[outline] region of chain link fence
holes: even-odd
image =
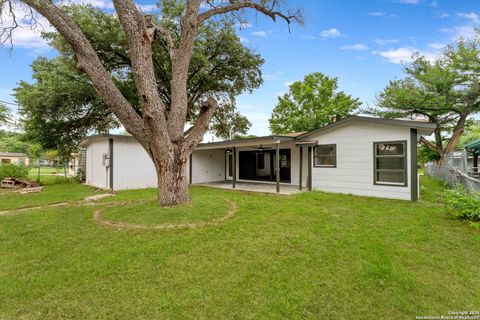
[[[467,190],[476,193],[480,192],[480,180],[473,176],[478,177],[477,173],[478,168],[473,168],[471,160],[468,158],[468,154],[464,151],[449,153],[445,157],[444,163],[442,165],[438,165],[435,163],[427,163],[425,166],[425,173],[436,178],[437,179],[445,181],[449,184],[451,188],[455,188],[457,185],[461,185]]]

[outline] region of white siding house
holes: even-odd
[[[309,132],[198,144],[189,161],[187,177],[192,184],[230,181],[235,188],[236,183],[253,182],[276,184],[278,190],[283,185],[295,185],[300,189],[317,190],[358,195],[409,200],[416,200],[418,196],[417,157],[417,144],[420,135],[430,135],[436,126],[424,122],[382,119],[362,117],[351,117]],[[97,135],[85,139],[81,145],[87,149],[87,164],[86,183],[94,186],[116,190],[154,187],[157,183],[156,175],[153,164],[145,151],[133,137],[112,135]]]

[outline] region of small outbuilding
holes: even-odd
[[[190,158],[187,175],[191,184],[221,183],[230,184],[232,188],[243,182],[275,185],[278,193],[285,186],[295,186],[300,190],[318,190],[367,196],[408,200],[418,200],[419,184],[417,166],[417,148],[420,135],[431,135],[436,126],[427,122],[398,120],[391,120],[354,116],[330,124],[312,131],[199,144]],[[81,143],[86,150],[86,183],[94,186],[116,190],[156,187],[157,183],[155,170],[151,160],[140,144],[132,136],[114,135],[97,135],[88,137]]]
[[[26,154],[22,153],[4,152],[0,152],[0,165],[3,164],[14,164],[29,165],[30,161],[29,157]]]

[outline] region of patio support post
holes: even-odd
[[[276,160],[275,158],[276,164],[276,192],[279,193],[280,191],[280,159],[279,140],[276,144]]]
[[[236,154],[236,147],[233,147],[233,167],[232,184],[232,188],[236,188],[236,174],[237,170],[236,161],[237,163],[236,159],[237,155]]]
[[[192,174],[193,163],[192,162],[193,158],[193,154],[190,154],[189,161],[189,184],[192,184],[193,179]]]
[[[302,170],[303,164],[303,148],[301,145],[299,148],[300,152],[299,165],[299,190],[302,190],[302,178],[303,174]]]
[[[310,145],[308,148],[308,169],[307,186],[309,191],[313,190],[312,189],[312,148]]]
[[[478,171],[478,161],[479,155],[477,151],[474,151],[473,154],[473,172],[478,173],[479,169]]]

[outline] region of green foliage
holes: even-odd
[[[358,98],[353,98],[342,91],[338,92],[337,78],[332,78],[318,72],[304,76],[304,81],[297,81],[290,85],[289,92],[278,98],[278,102],[272,113],[270,120],[269,118],[270,129],[273,134],[278,134],[292,132],[300,132],[313,130],[318,128],[333,121],[333,117],[339,120],[346,117],[357,109],[361,104]]]
[[[29,169],[28,167],[24,165],[10,164],[0,164],[0,180],[6,178],[26,178],[28,177]]]
[[[470,115],[480,112],[480,66],[478,58],[480,54],[480,37],[473,40],[459,40],[455,47],[451,46],[447,47],[438,59],[432,61],[417,53],[413,58],[413,62],[405,68],[406,78],[391,81],[385,89],[378,95],[375,109],[369,110],[372,114],[386,118],[423,118],[437,126],[435,133],[435,143],[429,144],[424,142],[426,147],[436,151],[440,155],[454,150],[458,142],[458,138],[462,133]]]
[[[475,222],[480,222],[480,193],[471,193],[467,192],[463,186],[459,185],[456,189],[444,191],[443,198],[449,208],[450,213],[456,218],[460,219],[469,220]]]
[[[9,123],[10,119],[10,110],[4,105],[0,103],[0,126]]]
[[[27,137],[22,133],[0,130],[0,152],[13,152],[24,153],[33,158],[36,159],[39,157],[42,151],[41,146],[28,140]]]
[[[216,136],[222,139],[227,140],[233,139],[239,136],[247,134],[248,130],[251,125],[250,121],[245,117],[240,114],[235,108],[235,105],[231,104],[227,104],[223,106],[224,111],[215,113],[209,128],[214,132]]]
[[[422,144],[419,149],[418,152],[418,162],[422,164],[424,164],[430,162],[434,162],[440,159],[440,155],[436,150],[429,148]]]
[[[461,137],[457,147],[457,149],[461,150],[464,149],[465,144],[467,144],[473,141],[480,139],[480,121],[471,121],[466,125],[465,130]]]
[[[76,69],[73,59],[65,56],[60,56],[49,60],[45,58],[39,58],[32,63],[32,77],[36,82],[32,84],[22,81],[15,90],[15,95],[20,107],[19,112],[21,116],[20,123],[25,131],[26,140],[38,142],[44,149],[53,149],[58,150],[60,156],[68,160],[71,153],[76,151],[77,145],[90,130],[104,132],[119,125],[97,96],[93,88],[85,76]]]
[[[85,75],[76,69],[76,59],[71,48],[57,32],[43,34],[49,43],[59,51],[60,55],[51,59],[40,58],[33,62],[32,67],[34,83],[21,82],[15,92],[16,98],[21,107],[22,124],[30,139],[38,142],[46,149],[57,149],[61,158],[69,157],[75,150],[80,140],[91,131],[105,132],[120,125],[98,96]],[[235,97],[245,92],[250,92],[261,85],[262,81],[260,68],[264,60],[251,50],[243,46],[234,31],[232,22],[224,20],[216,21],[211,20],[199,27],[189,71],[188,91],[189,115],[190,120],[195,120],[203,100],[208,96],[214,96],[221,102],[211,128],[222,138],[229,134],[245,133],[251,125],[247,119],[235,111]],[[138,98],[133,80],[129,52],[123,31],[116,16],[88,6],[73,5],[65,8],[82,29],[122,93],[140,114]],[[169,55],[162,41],[154,41],[153,46],[153,59],[160,95],[167,108],[170,108],[171,96],[170,90],[171,68]],[[163,16],[154,17],[157,23],[170,29],[175,42],[179,40],[179,25],[175,23],[182,12],[176,1],[162,1]],[[228,133],[225,128],[230,128]]]

